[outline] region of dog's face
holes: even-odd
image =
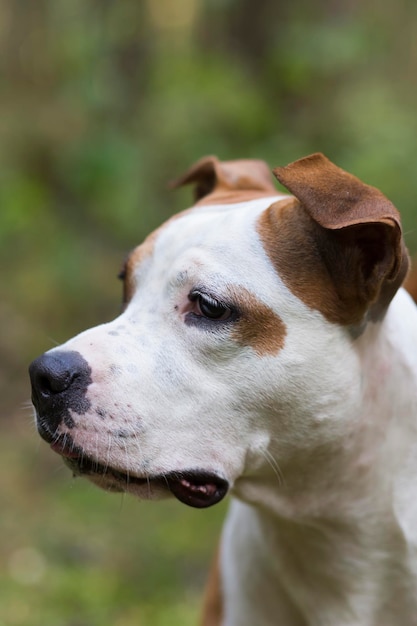
[[[166,223],[129,255],[122,273],[124,284],[124,311],[116,320],[88,330],[39,358],[30,366],[39,433],[77,474],[83,474],[105,489],[130,492],[149,499],[173,493],[180,501],[200,508],[218,502],[231,487],[244,498],[252,486],[277,472],[274,459],[282,466],[291,463],[300,451],[332,443],[348,431],[347,416],[360,406],[360,367],[353,343],[370,320],[380,318],[402,279],[406,267],[396,211],[380,193],[372,203],[380,205],[379,217],[365,217],[355,202],[355,215],[315,209],[327,201],[302,191],[325,172],[326,181],[335,175],[343,197],[343,187],[369,189],[322,158],[317,155],[277,171],[278,178],[302,201],[278,194],[269,180],[266,167],[257,161],[221,164],[213,158],[200,161],[180,182],[196,182],[198,204]],[[317,170],[310,177],[312,160]]]

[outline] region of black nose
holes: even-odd
[[[85,413],[90,406],[90,402],[85,398],[88,385],[92,382],[91,375],[91,369],[85,359],[77,351],[52,351],[44,354],[32,362],[29,367],[29,371],[32,387],[32,401],[37,411],[38,425],[42,436],[46,435],[41,430],[46,431],[53,437],[57,427],[63,419],[69,428],[73,423],[69,409],[76,413],[81,414]]]

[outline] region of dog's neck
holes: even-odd
[[[235,503],[229,524],[235,534],[237,526],[233,519],[245,515],[245,530],[228,543],[248,545],[257,570],[263,572],[266,588],[275,580],[276,593],[265,597],[266,611],[275,612],[273,598],[278,598],[284,624],[317,625],[396,624],[395,607],[400,603],[410,603],[417,624],[417,599],[396,581],[403,580],[405,570],[410,581],[416,574],[408,563],[409,552],[417,547],[417,507],[406,496],[412,492],[410,481],[417,480],[417,433],[411,417],[416,413],[416,394],[410,399],[410,388],[415,382],[417,361],[411,362],[407,344],[411,330],[404,319],[404,308],[399,305],[402,316],[402,329],[398,329],[396,303],[380,324],[371,324],[355,344],[361,379],[361,413],[345,421],[353,426],[343,437],[325,445],[302,450],[287,462],[278,464],[280,469],[246,486],[245,500],[251,504]],[[375,615],[372,598],[379,611],[386,606],[386,614]],[[268,454],[276,459],[273,443]]]
[[[261,626],[277,623],[287,626],[388,626],[401,623],[405,626],[412,626],[416,621],[400,622],[400,607],[407,607],[410,615],[417,616],[417,604],[413,590],[417,576],[409,562],[409,549],[393,510],[381,510],[372,514],[364,506],[363,517],[349,520],[312,519],[299,523],[279,517],[240,502],[234,502],[225,530],[225,551],[223,555],[223,569],[224,585],[231,598],[237,592],[241,596],[235,606],[230,608],[230,623],[245,626],[256,623]],[[258,600],[261,615],[250,615],[254,597]],[[236,552],[243,555],[239,573],[234,566]],[[225,626],[229,622],[227,606]]]

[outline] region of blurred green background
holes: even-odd
[[[1,261],[0,332],[0,499],[0,626],[187,626],[195,623],[207,567],[226,506],[198,512],[175,502],[151,504],[102,493],[83,481],[75,480],[36,435],[30,408],[26,365],[36,355],[89,326],[111,319],[119,312],[121,287],[115,279],[126,252],[163,220],[190,202],[189,189],[171,193],[166,185],[200,156],[213,153],[222,158],[264,158],[272,168],[319,149],[343,167],[383,190],[401,210],[409,248],[417,249],[415,202],[417,195],[417,3],[413,0],[255,0],[0,0],[0,257]]]

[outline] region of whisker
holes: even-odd
[[[32,431],[32,434],[37,434],[37,426],[36,421],[32,418],[33,419],[28,419],[27,427]]]
[[[36,451],[38,455],[40,453],[42,441],[40,437],[38,437],[36,441]]]
[[[137,446],[140,458],[143,462],[143,455],[141,442],[139,436],[138,438],[138,434],[134,432],[133,437],[135,441],[136,446]],[[147,471],[144,472],[145,476],[144,476],[147,482],[148,497],[150,498],[151,496],[151,488],[150,477]]]
[[[285,486],[285,480],[282,472],[276,460],[272,455],[267,449],[263,449],[262,453],[264,457],[270,466],[273,470],[278,480],[278,482],[280,486]]]
[[[163,474],[162,477],[165,482],[168,489],[169,489],[169,484],[167,478],[165,474]]]
[[[99,468],[99,464],[98,460],[99,454],[98,456],[99,445],[98,447],[99,439],[99,435],[100,434],[96,433],[96,451],[95,455],[94,464],[93,466],[96,472],[98,472]]]
[[[47,340],[55,347],[59,346],[62,342],[60,342],[56,340],[49,336],[47,336]]]
[[[125,441],[123,439],[124,450],[125,448],[126,464],[126,482],[127,486],[129,485],[130,481],[130,475],[128,467],[129,467],[129,462],[128,451],[127,446]]]
[[[108,434],[108,440],[107,451],[105,467],[105,468],[106,473],[107,471],[110,466],[110,458],[111,454],[112,442],[111,436],[112,435]]]
[[[120,494],[120,501],[119,512],[120,514],[122,510],[124,505],[125,501],[126,492],[122,491]]]
[[[54,444],[58,442],[60,437],[60,435],[57,429],[56,429],[54,434],[53,435],[52,443]],[[66,442],[66,433],[64,436],[64,441],[63,439],[64,445]]]
[[[60,463],[54,468],[50,474],[50,475],[54,475],[59,473],[64,472],[66,478],[68,470],[68,468],[62,463]]]
[[[72,437],[70,437],[71,445],[71,452],[73,452],[77,447]]]
[[[62,444],[63,448],[65,448],[67,447],[68,439],[68,434],[65,432],[63,435],[63,439]],[[59,435],[58,436],[59,438]],[[58,438],[57,439],[58,441]]]

